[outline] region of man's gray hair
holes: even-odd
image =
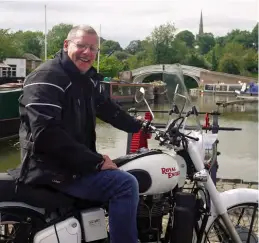
[[[74,26],[69,32],[67,36],[67,40],[71,40],[76,37],[78,32],[81,31],[85,33],[85,34],[89,34],[98,35],[94,28],[90,27],[92,26],[86,25],[77,25],[79,26]]]

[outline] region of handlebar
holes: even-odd
[[[144,121],[142,125],[143,128],[148,130],[156,134],[156,135],[155,139],[160,141],[160,145],[166,144],[177,145],[175,146],[180,146],[180,140],[188,138],[197,141],[199,141],[199,138],[193,137],[182,133],[176,128],[171,130],[171,132],[166,132],[159,130],[158,129],[154,124],[151,125],[150,121]]]
[[[166,128],[167,124],[156,123],[152,123],[152,126],[150,121],[145,121],[143,124],[143,128],[152,133],[156,133],[155,139],[160,141],[160,145],[167,144],[173,145],[179,147],[182,142],[183,147],[187,149],[188,143],[188,138],[199,142],[199,138],[190,136],[181,132],[180,129],[182,129],[184,120],[191,114],[197,115],[202,114],[206,114],[205,120],[206,120],[205,125],[195,126],[187,126],[189,125],[184,126],[184,130],[197,130],[201,129],[207,131],[212,131],[212,133],[218,133],[218,131],[233,131],[242,130],[241,128],[229,127],[220,127],[218,124],[218,116],[221,114],[217,111],[207,112],[198,112],[194,106],[189,112],[181,113],[177,113],[177,111],[173,109],[169,111],[157,110],[151,111],[154,113],[168,113],[169,115],[173,112],[177,114],[180,114],[179,117],[174,120],[170,123],[168,128],[164,131],[158,130],[160,128]],[[135,108],[131,108],[127,111],[135,113],[135,114],[139,112],[152,112],[145,110],[138,110]],[[213,123],[214,124],[210,125],[209,120],[209,115],[213,115]],[[176,125],[177,121],[181,121],[180,124]],[[186,114],[186,116],[182,116],[182,114]]]
[[[142,125],[143,128],[148,130],[156,134],[156,139],[160,141],[162,143],[166,142],[165,141],[164,137],[163,139],[163,135],[164,135],[162,131],[158,130],[158,128],[156,126],[152,125],[151,125],[150,121],[144,121]]]
[[[203,112],[199,111],[196,113],[203,115],[207,114],[212,115],[216,115],[218,116],[222,114],[217,111],[207,112]],[[149,110],[138,110],[135,108],[131,108],[127,110],[129,111],[127,112],[136,112],[134,113],[143,112],[141,113],[149,112]],[[169,114],[170,112],[170,110],[152,110],[153,113],[164,113]],[[187,112],[182,112],[182,114],[187,114]]]
[[[242,130],[242,128],[228,127],[217,127],[213,126],[205,127],[207,126],[202,126],[202,130],[210,130],[208,131],[214,130],[231,131],[238,131]],[[166,126],[166,124],[160,123],[153,123],[153,127],[154,126],[157,128],[165,128]],[[194,130],[198,127],[192,126],[185,126],[185,129],[188,130]]]
[[[152,126],[150,121],[144,121],[142,127],[143,125],[143,128],[152,133],[155,133],[155,140],[158,140],[160,143],[160,145],[172,145],[178,147],[182,144],[184,148],[188,148],[188,144],[186,139],[191,139],[196,141],[200,141],[198,137],[193,137],[186,134],[181,133],[179,130],[181,127],[174,127],[169,130],[171,131],[162,131],[157,129],[161,128],[165,128],[166,124],[153,123]],[[220,130],[229,131],[242,130],[241,128],[227,127],[219,127],[211,126],[207,127],[203,126],[202,129],[205,130],[213,130],[211,131]],[[197,127],[193,126],[185,126],[186,131],[187,130],[196,130]]]
[[[242,129],[243,128],[229,127],[221,127],[216,125],[212,125],[208,126],[202,126],[202,130],[213,131],[241,131]],[[199,112],[199,111],[196,113],[201,114],[206,114],[216,116],[218,116],[222,114],[217,111],[207,112]],[[147,110],[138,110],[135,108],[131,108],[127,110],[130,112],[136,112],[134,113],[141,112],[150,112]],[[154,110],[151,112],[156,113],[168,113],[169,115],[170,111],[168,110]],[[166,126],[166,124],[153,123],[153,125],[157,127],[158,128],[165,128]],[[194,130],[197,128],[194,126],[185,126],[185,129],[188,130]],[[183,112],[183,114],[186,114],[186,112]]]

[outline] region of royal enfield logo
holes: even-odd
[[[180,171],[176,171],[176,168],[174,167],[170,168],[161,168],[162,174],[164,174],[168,175],[168,178],[172,178],[172,177],[180,175]]]

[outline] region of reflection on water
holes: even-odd
[[[19,153],[18,146],[15,146],[16,143],[17,145],[17,139],[10,139],[12,140],[2,141],[0,143],[0,171],[6,171],[7,169],[12,168],[18,164],[19,162]]]
[[[192,101],[197,104],[200,108],[200,110],[215,110],[219,109],[220,112],[224,111],[225,114],[229,114],[233,112],[242,112],[237,114],[241,117],[246,118],[249,120],[247,116],[247,114],[252,113],[254,113],[255,117],[253,118],[258,119],[257,113],[258,111],[258,104],[252,103],[246,103],[244,106],[238,105],[229,106],[225,108],[219,107],[215,104],[220,101],[227,102],[231,101],[236,100],[236,99],[234,95],[226,96],[228,95],[217,95],[207,94],[203,96],[193,97],[192,96]],[[241,115],[244,110],[245,114]]]
[[[220,126],[231,127],[237,127],[242,128],[242,131],[227,132],[223,131],[219,131],[219,150],[222,154],[218,157],[219,165],[218,175],[222,178],[239,178],[250,181],[257,181],[258,176],[257,172],[258,150],[258,108],[256,104],[247,106],[246,112],[241,112],[225,111],[219,118],[219,122]],[[98,152],[109,155],[112,159],[126,154],[127,134],[124,132],[120,131],[101,121],[98,121],[96,130],[97,132],[97,146]],[[0,143],[0,170],[3,171],[14,166],[19,163],[19,150],[14,146],[15,140]],[[199,107],[199,111],[210,111],[218,109],[215,104],[216,100],[231,99],[234,97],[215,96],[211,95],[206,95],[202,97],[193,98],[193,102]],[[161,114],[155,113],[155,122],[166,122],[168,118],[167,114]],[[150,139],[149,144],[150,148],[157,148],[157,141]],[[154,105],[153,109],[166,109],[169,107],[162,105]],[[201,117],[201,122],[204,123],[202,115]]]

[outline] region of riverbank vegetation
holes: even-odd
[[[156,64],[168,64],[179,63],[192,66],[201,67],[206,69],[228,73],[254,77],[258,77],[258,22],[251,31],[235,29],[223,36],[214,36],[213,33],[205,33],[201,35],[196,35],[189,31],[185,30],[179,32],[174,25],[170,23],[166,23],[155,28],[148,37],[142,40],[132,40],[127,47],[122,48],[117,40],[110,40],[101,38],[100,70],[104,76],[115,77],[120,71],[133,69],[144,66]],[[9,29],[0,29],[0,61],[8,57],[21,57],[26,53],[31,53],[44,59],[44,36],[43,32],[37,31],[20,31],[14,32]],[[48,58],[52,58],[59,49],[62,48],[63,42],[72,26],[73,25],[61,23],[53,27],[47,34],[48,52]]]

